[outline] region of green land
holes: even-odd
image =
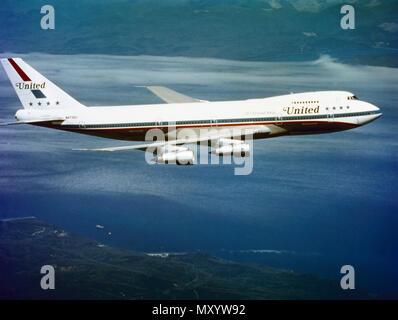
[[[163,256],[153,256],[104,245],[84,237],[70,233],[44,221],[33,218],[0,220],[0,299],[7,299],[344,299],[369,298],[368,294],[360,290],[351,290],[345,291],[340,288],[339,280],[327,280],[314,275],[298,274],[292,271],[277,269],[257,264],[241,263],[223,260],[207,253],[167,254]],[[40,286],[41,277],[40,270],[42,265],[52,265],[55,269],[55,290],[43,290]]]

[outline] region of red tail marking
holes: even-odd
[[[26,74],[16,63],[12,58],[8,58],[8,60],[22,79],[24,81],[31,81],[31,80]]]

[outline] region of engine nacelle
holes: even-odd
[[[250,154],[250,144],[246,143],[241,142],[243,143],[238,143],[226,145],[223,145],[216,148],[215,149],[212,153],[213,153],[219,156],[226,156],[231,155],[243,157],[248,157]]]
[[[165,164],[174,163],[178,165],[190,165],[194,164],[195,157],[194,156],[194,152],[191,150],[180,150],[182,151],[165,152],[156,157],[156,162]]]

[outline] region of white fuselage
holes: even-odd
[[[261,99],[253,99],[237,101],[207,102],[121,106],[97,107],[90,107],[82,109],[62,109],[48,110],[48,116],[62,116],[67,118],[61,124],[57,123],[39,124],[48,127],[116,139],[138,141],[144,141],[146,132],[151,129],[157,128],[164,131],[171,125],[175,126],[176,130],[187,128],[197,129],[210,127],[215,128],[234,126],[246,127],[245,126],[265,125],[270,129],[270,133],[266,135],[258,135],[253,138],[262,138],[288,134],[305,134],[331,132],[345,130],[365,124],[374,120],[380,116],[379,108],[367,102],[358,100],[352,93],[343,91],[320,91],[285,95]],[[16,115],[17,120],[32,117],[35,110],[19,110]]]

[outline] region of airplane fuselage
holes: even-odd
[[[168,104],[159,104],[95,107],[88,107],[72,97],[20,58],[5,58],[0,60],[23,107],[15,113],[16,122],[0,123],[0,126],[27,124],[114,139],[136,141],[151,141],[150,143],[82,150],[103,151],[138,150],[146,151],[146,160],[150,162],[190,165],[196,162],[195,151],[185,145],[206,144],[211,147],[210,153],[221,156],[249,157],[252,153],[251,140],[286,135],[294,135],[324,133],[346,130],[366,124],[381,116],[379,108],[367,102],[359,100],[352,93],[345,91],[322,91],[290,94],[260,99],[252,99],[236,101],[206,101],[184,95],[171,89],[160,86],[147,86],[145,87]]]
[[[273,137],[283,135],[314,134],[341,131],[361,126],[378,118],[381,114],[376,106],[364,101],[358,100],[352,93],[344,91],[320,91],[285,95],[261,99],[253,99],[237,101],[203,102],[164,104],[122,106],[102,107],[91,107],[83,109],[58,109],[50,110],[48,116],[66,115],[66,120],[61,123],[53,122],[37,124],[41,126],[114,139],[137,141],[145,141],[145,136],[148,130],[159,129],[165,132],[173,126],[177,131],[188,128],[195,130],[206,128],[219,128],[237,126],[241,127],[263,125],[270,129],[270,133],[254,135],[254,139]],[[25,120],[27,112],[39,112],[39,110],[19,110],[16,115],[17,120]]]

